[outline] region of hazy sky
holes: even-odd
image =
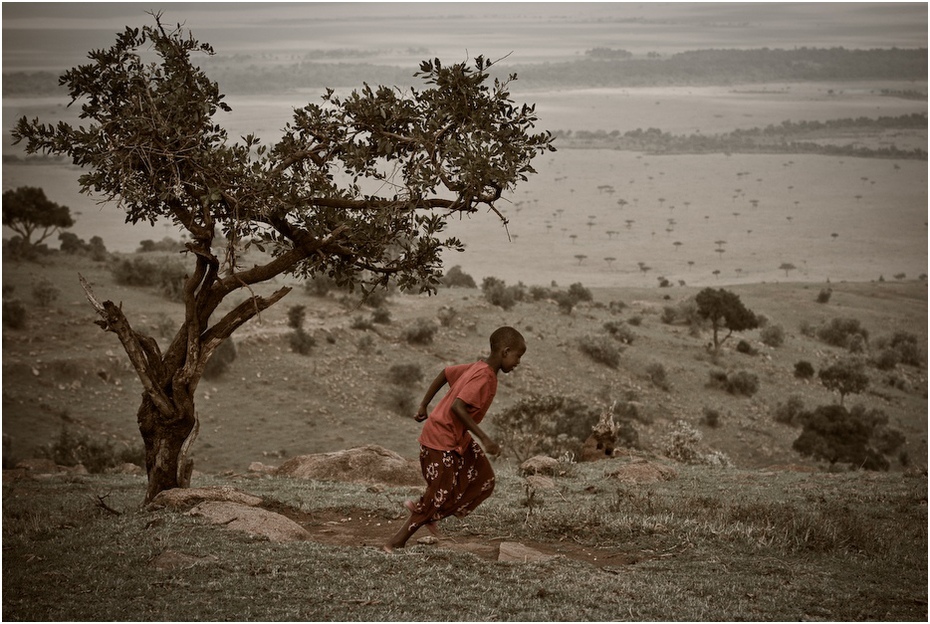
[[[165,24],[183,23],[199,40],[212,43],[218,53],[351,49],[387,50],[400,47],[424,49],[443,58],[477,50],[487,55],[514,52],[513,63],[563,60],[600,45],[643,53],[650,51],[670,52],[702,48],[796,47],[927,47],[927,3],[558,3],[352,3],[161,3],[35,3],[3,2],[3,71],[46,69],[59,71],[84,61],[88,50],[112,45],[115,33],[127,25],[141,26],[152,22],[146,11],[163,11]],[[392,62],[393,58],[386,54],[381,62]]]

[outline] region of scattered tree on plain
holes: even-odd
[[[869,383],[869,379],[865,371],[865,366],[863,362],[854,358],[845,358],[819,371],[818,376],[822,384],[828,389],[840,393],[840,405],[844,404],[846,394],[858,394],[866,390]]]
[[[155,14],[154,26],[124,29],[111,48],[91,52],[90,62],[67,71],[60,79],[74,102],[81,102],[82,127],[19,119],[13,140],[26,142],[28,152],[65,155],[86,171],[79,179],[82,190],[118,203],[132,224],[167,218],[187,232],[190,269],[182,291],[186,317],[166,349],[131,325],[117,304],[98,301],[85,281],[88,297],[102,318],[97,324],[117,334],[145,388],[137,416],[145,446],[148,477],[147,502],[163,490],[188,485],[192,465],[187,452],[199,429],[193,397],[207,362],[220,345],[240,326],[284,297],[291,289],[285,286],[264,297],[254,287],[285,273],[303,277],[326,275],[342,287],[370,292],[393,281],[406,290],[434,291],[441,278],[441,252],[463,248],[461,241],[442,236],[448,217],[488,209],[502,218],[494,203],[534,171],[529,162],[540,153],[554,150],[549,133],[534,133],[535,106],[514,104],[508,91],[510,81],[490,80],[491,63],[479,56],[473,62],[444,66],[438,59],[422,63],[416,75],[427,85],[420,91],[366,86],[342,99],[328,89],[321,102],[296,109],[279,142],[267,146],[252,134],[233,144],[215,116],[230,109],[218,87],[192,60],[192,55],[214,53],[182,29],[169,30]],[[222,301],[245,288],[250,293],[243,302],[213,319]],[[270,252],[245,269],[240,256],[251,245]],[[378,188],[391,189],[386,196],[369,193]],[[157,61],[142,62],[152,50]]]

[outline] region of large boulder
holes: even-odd
[[[260,508],[238,503],[217,501],[207,501],[199,504],[189,511],[190,515],[203,517],[215,524],[219,524],[230,530],[242,531],[254,536],[264,537],[274,542],[283,542],[307,539],[311,536],[303,527],[283,515]]]
[[[367,445],[362,447],[327,453],[298,456],[287,461],[275,471],[274,475],[319,480],[343,481],[368,484],[381,484],[399,486],[416,486],[424,484],[418,461],[405,458],[394,452],[377,445]]]

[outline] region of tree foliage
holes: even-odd
[[[754,329],[759,326],[759,321],[755,314],[744,306],[738,295],[724,289],[704,288],[696,297],[699,316],[711,322],[713,335],[714,353],[718,352],[720,347],[730,336],[735,331],[742,331]],[[718,335],[719,330],[725,328],[729,331],[723,339],[719,339]]]
[[[841,405],[825,405],[800,415],[799,419],[803,424],[802,432],[793,444],[793,448],[803,455],[825,460],[831,463],[847,463],[870,470],[887,470],[891,464],[885,456],[897,450],[906,440],[899,430],[888,428],[888,417],[879,410],[868,410],[858,405],[850,411]]]
[[[286,273],[302,277],[327,276],[341,287],[369,291],[395,281],[401,288],[432,292],[440,281],[443,250],[461,250],[461,241],[443,234],[448,217],[488,210],[500,216],[494,203],[534,171],[529,161],[552,147],[550,134],[532,132],[537,120],[533,105],[516,105],[509,96],[509,80],[490,79],[490,63],[480,56],[471,64],[444,65],[437,59],[423,62],[415,75],[426,87],[403,92],[391,87],[366,85],[342,98],[329,88],[320,101],[296,110],[278,142],[268,145],[252,134],[234,142],[216,118],[230,110],[219,88],[192,59],[195,55],[213,55],[213,50],[180,27],[168,30],[156,14],[154,26],[124,29],[111,48],[89,52],[90,62],[67,71],[59,80],[81,108],[81,127],[20,119],[14,130],[14,141],[26,141],[26,151],[65,155],[85,170],[79,179],[82,191],[119,204],[131,224],[168,219],[189,233],[186,249],[192,262],[183,289],[185,320],[164,353],[155,340],[134,330],[118,307],[87,294],[103,318],[102,326],[118,334],[146,390],[138,418],[148,452],[149,499],[160,490],[183,484],[182,447],[197,430],[192,396],[211,353],[242,324],[287,294],[286,286],[266,297],[256,294],[252,287]],[[250,297],[214,320],[213,316],[227,295],[248,288]],[[267,252],[257,264],[244,268],[241,254],[252,245]],[[153,51],[157,61],[144,61]]]
[[[2,224],[8,227],[21,236],[23,248],[28,250],[37,246],[58,230],[72,227],[74,223],[68,207],[60,205],[48,199],[43,189],[29,186],[23,186],[3,192],[2,199]],[[31,240],[34,234],[38,235],[37,240]]]
[[[840,393],[840,404],[843,405],[846,394],[858,394],[866,390],[870,381],[865,371],[865,365],[861,360],[850,358],[845,358],[819,371],[818,376],[822,384],[828,389]]]

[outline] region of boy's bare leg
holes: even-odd
[[[403,548],[408,540],[416,532],[416,528],[411,529],[412,519],[412,515],[391,539],[381,547],[386,553],[392,553],[395,548]]]
[[[431,534],[435,537],[440,537],[440,533],[437,525],[435,521],[434,522],[430,522],[425,525]],[[415,504],[412,500],[406,500],[403,505],[413,514],[415,510],[414,508]]]

